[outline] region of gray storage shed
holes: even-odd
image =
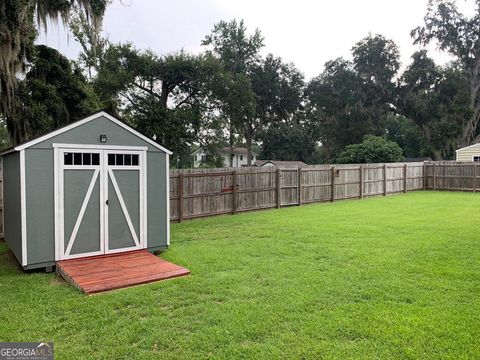
[[[158,250],[165,249],[169,244],[169,156],[171,152],[118,119],[103,111],[2,152],[4,179],[4,226],[5,240],[24,269],[48,267],[60,260],[114,253],[139,249]]]

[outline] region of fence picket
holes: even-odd
[[[170,170],[170,180],[171,217],[172,221],[229,213],[234,214],[240,212],[312,203],[399,193],[409,190],[419,190],[428,188],[427,164],[421,163],[395,164],[329,165],[317,165],[300,168],[260,168],[256,167],[234,168]]]

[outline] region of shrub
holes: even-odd
[[[372,163],[395,162],[403,161],[404,158],[402,150],[398,144],[392,141],[388,141],[381,137],[371,135],[367,135],[363,138],[363,142],[359,144],[355,144],[346,146],[344,151],[339,154],[336,159],[336,163]]]

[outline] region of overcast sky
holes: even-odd
[[[308,78],[314,77],[321,72],[326,61],[342,56],[349,58],[352,46],[358,41],[369,34],[382,34],[396,42],[400,49],[402,65],[409,64],[411,54],[420,48],[413,45],[409,34],[412,29],[422,24],[428,0],[247,0],[114,0],[108,8],[104,20],[104,32],[113,43],[131,41],[139,50],[148,48],[159,54],[171,53],[182,48],[190,52],[197,53],[203,50],[199,43],[210,31],[215,23],[221,20],[244,19],[249,30],[260,29],[265,38],[264,54],[271,53],[295,64]],[[71,58],[77,58],[79,47],[72,38],[68,40],[64,29],[50,26],[47,34],[41,34],[39,41],[57,49]],[[444,63],[449,60],[447,55],[439,53],[433,45],[429,50],[438,63]],[[470,9],[467,2],[460,0],[458,6],[468,13]]]

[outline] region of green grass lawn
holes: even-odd
[[[161,257],[191,269],[192,275],[188,277],[87,297],[52,274],[20,272],[5,243],[0,243],[0,341],[54,341],[57,359],[101,358],[106,359],[194,358],[243,359],[252,358],[439,359],[480,359],[480,194],[418,192],[403,195],[346,201],[218,217],[172,225],[172,247]]]

